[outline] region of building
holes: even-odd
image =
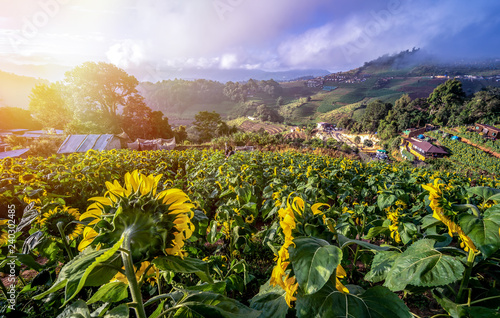
[[[11,158],[26,158],[29,150],[29,148],[25,148],[23,149],[14,150],[10,151],[0,152],[0,160],[6,158],[10,157]]]
[[[429,142],[415,139],[411,138],[404,138],[401,147],[409,152],[418,158],[419,160],[424,161],[431,158],[438,158],[449,154],[445,150],[438,146],[436,146]]]
[[[80,153],[85,152],[91,149],[99,151],[115,149],[121,149],[121,143],[120,139],[116,136],[111,134],[105,134],[101,135],[95,134],[88,135],[69,135],[62,144],[59,149],[57,153],[62,154],[80,152]]]
[[[494,140],[498,139],[500,134],[500,129],[489,125],[476,123],[474,128],[476,132],[481,133],[482,133],[489,138],[493,139]]]
[[[321,122],[317,123],[317,128],[318,130],[329,131],[333,131],[334,129],[334,125],[329,123],[324,122]]]
[[[412,138],[420,135],[423,134],[428,131],[434,130],[435,128],[434,126],[427,124],[422,128],[410,128],[404,131],[404,135],[405,134],[407,138]]]

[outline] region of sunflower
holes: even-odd
[[[84,226],[75,222],[79,221],[80,214],[77,209],[64,206],[62,207],[56,207],[43,214],[41,219],[39,220],[39,224],[44,232],[51,236],[58,237],[60,236],[60,233],[57,224],[62,221],[64,234],[71,240],[77,238],[82,232]]]
[[[249,224],[252,224],[254,221],[254,217],[253,215],[249,215],[245,218],[245,222]]]
[[[156,253],[158,248],[158,238],[161,237],[164,253],[168,255],[184,256],[184,242],[191,237],[195,229],[191,220],[194,215],[193,209],[194,205],[189,202],[189,198],[181,189],[167,189],[158,193],[157,188],[162,175],[145,175],[136,170],[134,172],[125,174],[125,182],[123,187],[117,180],[105,183],[108,190],[103,197],[93,197],[88,200],[95,201],[79,219],[89,221],[89,226],[97,224],[102,219],[107,222],[113,223],[120,231],[114,231],[116,235],[130,228],[134,228],[134,236],[139,237],[135,239],[132,247],[138,254],[151,252]],[[89,232],[84,240],[87,245],[96,237],[97,227],[93,233]],[[154,231],[150,230],[156,224],[160,224]],[[103,229],[102,234],[106,235],[107,229]],[[136,213],[143,213],[140,217]],[[119,215],[114,213],[120,211]]]
[[[37,176],[34,174],[28,173],[22,174],[24,175],[19,176],[19,182],[25,184],[29,184],[34,182],[35,180],[36,182]]]
[[[423,188],[429,192],[429,199],[430,203],[429,206],[433,211],[433,217],[440,221],[446,225],[448,229],[448,233],[452,238],[454,234],[458,234],[460,241],[461,241],[460,245],[467,253],[470,249],[474,252],[478,251],[473,242],[463,231],[461,227],[457,224],[453,222],[451,218],[445,214],[447,206],[444,204],[445,198],[444,200],[442,188],[449,190],[450,186],[445,185],[447,184],[441,183],[440,179],[436,178],[433,184],[422,185]]]
[[[48,167],[44,167],[41,171],[43,175],[48,175],[53,173],[53,170]]]
[[[134,266],[136,278],[137,281],[140,281],[141,277],[147,278],[147,281],[153,286],[159,277],[159,269],[155,265],[151,265],[150,261],[145,261],[141,263],[139,270]],[[126,276],[119,271],[110,281],[118,281],[127,284],[129,283]]]
[[[15,174],[19,174],[23,171],[23,167],[19,165],[13,165],[10,169],[11,173]]]
[[[345,278],[347,276],[346,272],[340,264],[337,266],[336,273],[336,289],[341,292],[345,293],[349,293],[349,290],[342,284],[340,280],[341,278]]]
[[[81,174],[83,173],[77,173],[75,177],[76,181],[80,182],[84,180],[85,179],[85,175]]]
[[[82,171],[83,167],[80,165],[75,165],[73,166],[72,166],[71,170],[73,173]]]
[[[6,157],[8,158],[4,158],[2,162],[3,166],[7,167],[11,165],[13,161],[14,160],[10,157]]]
[[[78,248],[79,251],[82,251],[89,245],[93,242],[94,238],[98,236],[98,234],[92,227],[88,227],[88,226],[84,228],[83,233],[83,238],[81,242],[79,243]]]

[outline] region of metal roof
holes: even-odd
[[[19,157],[29,151],[29,148],[24,148],[26,149],[11,150],[13,151],[0,152],[0,159],[9,158],[7,157],[15,158]]]
[[[101,151],[105,149],[108,144],[115,136],[110,134],[105,134],[107,135],[100,135],[93,148],[95,150]]]
[[[58,151],[59,154],[66,153],[85,152],[91,149],[98,150],[98,151],[105,150],[107,145],[112,141],[115,136],[111,134],[106,134],[100,135],[95,134],[91,135],[72,135],[68,136],[60,147]]]
[[[34,133],[26,133],[22,135],[20,135],[20,137],[33,138],[40,138],[44,136],[42,134]]]
[[[410,139],[410,142],[415,146],[419,148],[423,151],[427,153],[447,154],[449,154],[447,152],[440,147],[436,146],[431,143],[428,142],[415,139]]]

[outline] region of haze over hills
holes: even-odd
[[[35,85],[43,83],[47,83],[50,81],[42,79],[38,79],[31,77],[25,76],[21,76],[14,74],[0,71],[0,106],[6,106],[19,107],[25,109],[29,106],[29,95],[31,94],[31,90]]]
[[[166,80],[180,79],[187,80],[205,79],[223,83],[230,81],[235,82],[246,82],[251,78],[258,81],[273,79],[279,82],[285,82],[298,79],[321,78],[328,80],[340,74],[361,78],[366,77],[374,79],[363,84],[350,84],[343,89],[332,92],[342,102],[356,102],[366,97],[386,96],[393,95],[388,101],[392,101],[404,92],[409,93],[412,98],[428,96],[429,92],[443,81],[421,79],[417,81],[417,77],[428,76],[442,76],[447,75],[451,77],[469,75],[493,76],[500,75],[500,59],[464,60],[455,60],[445,61],[418,49],[404,51],[393,55],[385,55],[365,63],[361,67],[345,72],[331,74],[327,70],[317,69],[311,69],[280,71],[273,72],[254,69],[209,69],[195,68],[173,69],[154,69],[147,66],[124,68],[128,73],[135,76],[140,82],[156,83]],[[36,84],[45,82],[63,80],[65,72],[72,69],[66,66],[58,65],[16,65],[3,62],[0,67],[0,106],[12,106],[24,108],[28,108],[30,91]],[[470,94],[490,84],[475,81],[474,86],[469,83],[463,87]],[[408,78],[408,83],[395,79],[389,84],[376,82],[377,77],[403,77]],[[226,102],[220,110],[224,113],[235,106],[236,102]],[[294,89],[292,95],[283,97],[289,101],[304,95]],[[276,101],[268,101],[270,106]],[[203,103],[194,108],[203,107]],[[11,73],[16,69],[16,74]],[[331,104],[326,109],[332,108]],[[219,111],[219,107],[214,110]]]
[[[317,69],[289,70],[285,71],[267,71],[256,69],[218,69],[214,68],[210,69],[193,68],[177,69],[154,69],[146,67],[140,68],[129,68],[125,70],[135,76],[141,81],[155,82],[163,80],[182,79],[187,80],[206,79],[225,83],[229,81],[236,82],[246,81],[250,79],[259,80],[268,80],[273,79],[277,81],[287,81],[294,80],[305,77],[315,77],[327,75],[331,73],[327,70]]]

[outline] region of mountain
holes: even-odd
[[[439,75],[456,76],[472,75],[479,76],[490,76],[500,74],[500,59],[496,58],[484,59],[454,59],[439,57],[423,50],[415,49],[403,51],[399,53],[391,55],[387,54],[368,62],[365,62],[363,66],[345,73],[359,73],[377,76],[435,76]]]
[[[268,80],[273,79],[280,82],[295,80],[300,78],[324,76],[330,74],[328,70],[316,69],[293,70],[283,71],[266,71],[255,69],[251,70],[247,69],[198,69],[194,68],[178,69],[153,69],[146,67],[138,67],[136,68],[127,68],[126,71],[136,77],[140,81],[156,82],[164,80],[182,79],[187,80],[203,79],[216,81],[224,83],[229,81],[236,82],[245,82],[250,79],[259,80]]]
[[[22,108],[27,109],[29,105],[29,96],[33,87],[38,84],[44,83],[48,83],[48,81],[43,79],[39,79],[31,77],[25,76],[21,76],[14,74],[2,71],[0,71],[0,106],[9,106]]]

